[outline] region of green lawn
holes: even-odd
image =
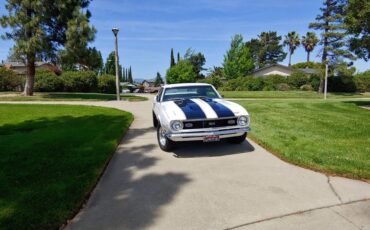
[[[228,98],[272,98],[276,99],[287,98],[297,98],[312,99],[316,99],[323,98],[323,94],[319,94],[315,92],[309,91],[221,91],[220,93],[223,97]],[[329,93],[328,98],[336,99],[341,98],[370,98],[370,93]]]
[[[36,93],[31,97],[23,97],[20,93],[8,92],[0,93],[0,101],[44,101],[67,100],[76,100],[74,101],[82,100],[101,101],[116,100],[116,94],[87,93]],[[125,95],[121,95],[121,100],[134,101],[144,101],[148,98],[134,95],[127,94]]]
[[[370,111],[358,106],[370,105],[370,100],[354,101],[347,101],[333,100],[329,101],[317,100],[282,100],[261,100],[239,101],[240,104],[247,108],[251,116],[251,125],[252,131],[250,134],[251,138],[274,153],[279,157],[289,162],[312,169],[328,173],[352,178],[370,180]]]
[[[60,226],[78,210],[81,204],[92,189],[114,151],[123,133],[129,126],[134,117],[129,113],[113,109],[96,107],[65,105],[0,105],[0,229],[56,229]]]

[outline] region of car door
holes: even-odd
[[[163,93],[163,89],[162,86],[158,92],[157,96],[154,98],[153,105],[153,109],[154,113],[158,116],[160,108],[161,98]]]

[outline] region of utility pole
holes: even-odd
[[[327,97],[327,85],[328,71],[328,64],[326,60],[325,67],[325,78],[324,93],[324,98],[326,101]]]
[[[117,37],[119,30],[118,28],[113,28],[112,31],[115,37],[115,64],[116,82],[116,91],[117,101],[120,101],[120,87],[119,74],[119,70],[118,53],[118,41]]]

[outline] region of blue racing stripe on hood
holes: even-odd
[[[205,113],[203,111],[199,106],[198,104],[189,99],[185,99],[183,100],[177,100],[173,102],[184,112],[184,113],[187,119],[205,119],[206,117]]]
[[[205,98],[204,101],[207,102],[216,113],[219,118],[228,117],[233,117],[235,116],[233,112],[230,109],[223,105],[212,100],[213,99]]]

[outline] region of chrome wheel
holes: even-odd
[[[161,127],[160,126],[159,132],[160,136],[159,134],[159,139],[160,143],[162,146],[166,146],[167,142],[166,131]]]
[[[157,138],[159,146],[163,151],[168,151],[172,150],[174,146],[174,142],[169,139],[166,135],[166,131],[165,129],[161,127],[160,123],[158,123],[157,132]]]

